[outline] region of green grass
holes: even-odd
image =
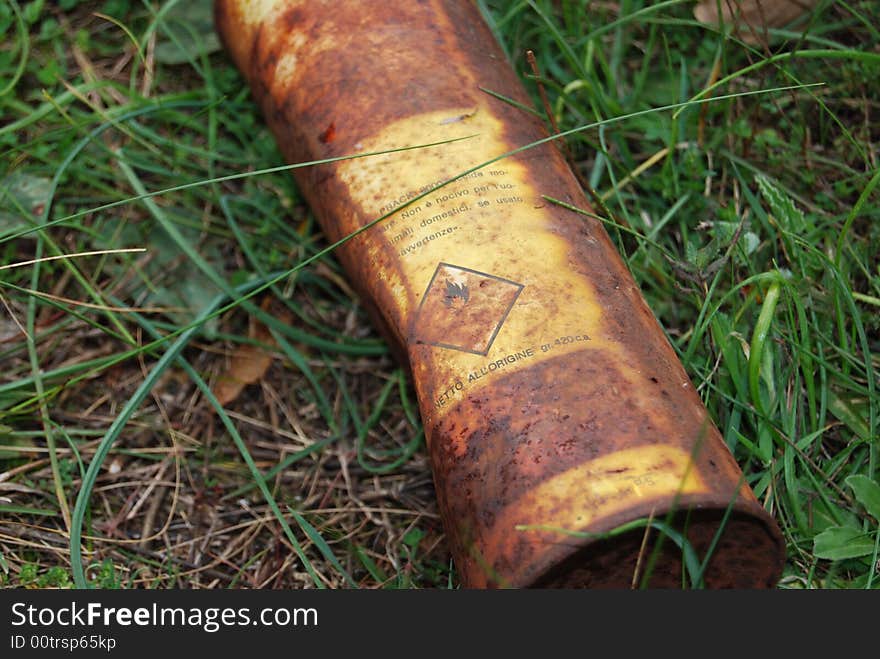
[[[0,580],[6,586],[195,587],[456,587],[457,579],[442,537],[414,393],[354,297],[238,75],[218,46],[201,2],[73,1],[0,3]],[[582,177],[602,201],[607,226],[756,494],[781,525],[789,548],[781,588],[877,588],[880,529],[878,355],[880,351],[880,179],[876,145],[880,139],[880,36],[875,2],[821,3],[812,18],[776,32],[770,44],[753,48],[692,18],[689,3],[500,2],[485,0],[481,5],[544,116],[525,50],[533,50],[556,121]],[[237,352],[256,345],[274,356],[266,372],[225,405],[213,394]]]

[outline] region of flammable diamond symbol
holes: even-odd
[[[487,355],[496,337],[524,286],[508,279],[472,269],[441,262],[437,267],[424,293],[415,318],[412,337],[418,343],[480,355]]]

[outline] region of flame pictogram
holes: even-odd
[[[457,283],[447,279],[446,282],[446,293],[442,302],[448,307],[452,306],[456,298],[461,299],[463,304],[469,300],[469,291],[466,285]]]
[[[525,285],[499,276],[440,261],[425,289],[411,331],[411,342],[480,355],[487,355],[497,335]]]

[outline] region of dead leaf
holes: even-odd
[[[271,364],[273,358],[269,351],[261,346],[249,344],[243,344],[234,351],[224,372],[220,374],[212,390],[215,396],[221,404],[225,406],[238,398],[244,388],[259,381],[265,374]],[[268,327],[252,316],[249,322],[248,337],[253,340],[274,347],[275,342]],[[290,315],[286,313],[281,313],[278,317],[281,322],[290,322]],[[261,306],[265,310],[269,307],[270,298],[266,298]]]
[[[743,41],[753,45],[767,41],[767,28],[781,28],[810,11],[818,4],[818,0],[701,0],[694,9],[695,18],[702,23],[717,25],[719,21],[718,6],[721,5],[723,22],[735,24],[734,34]]]

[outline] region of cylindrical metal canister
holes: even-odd
[[[441,517],[463,586],[630,586],[650,571],[649,585],[675,587],[684,583],[682,545],[705,562],[703,580],[708,587],[768,587],[779,579],[785,547],[775,522],[754,497],[673,350],[600,223],[546,199],[590,209],[581,188],[556,146],[550,142],[474,169],[496,157],[547,136],[541,120],[499,97],[529,104],[528,97],[473,1],[362,2],[357,0],[217,0],[216,21],[224,43],[250,85],[287,160],[295,163],[439,142],[438,146],[338,161],[295,171],[297,180],[329,240],[336,241],[391,211],[391,215],[341,246],[336,253],[379,326],[411,368],[428,442]],[[665,522],[680,531],[665,535]]]

